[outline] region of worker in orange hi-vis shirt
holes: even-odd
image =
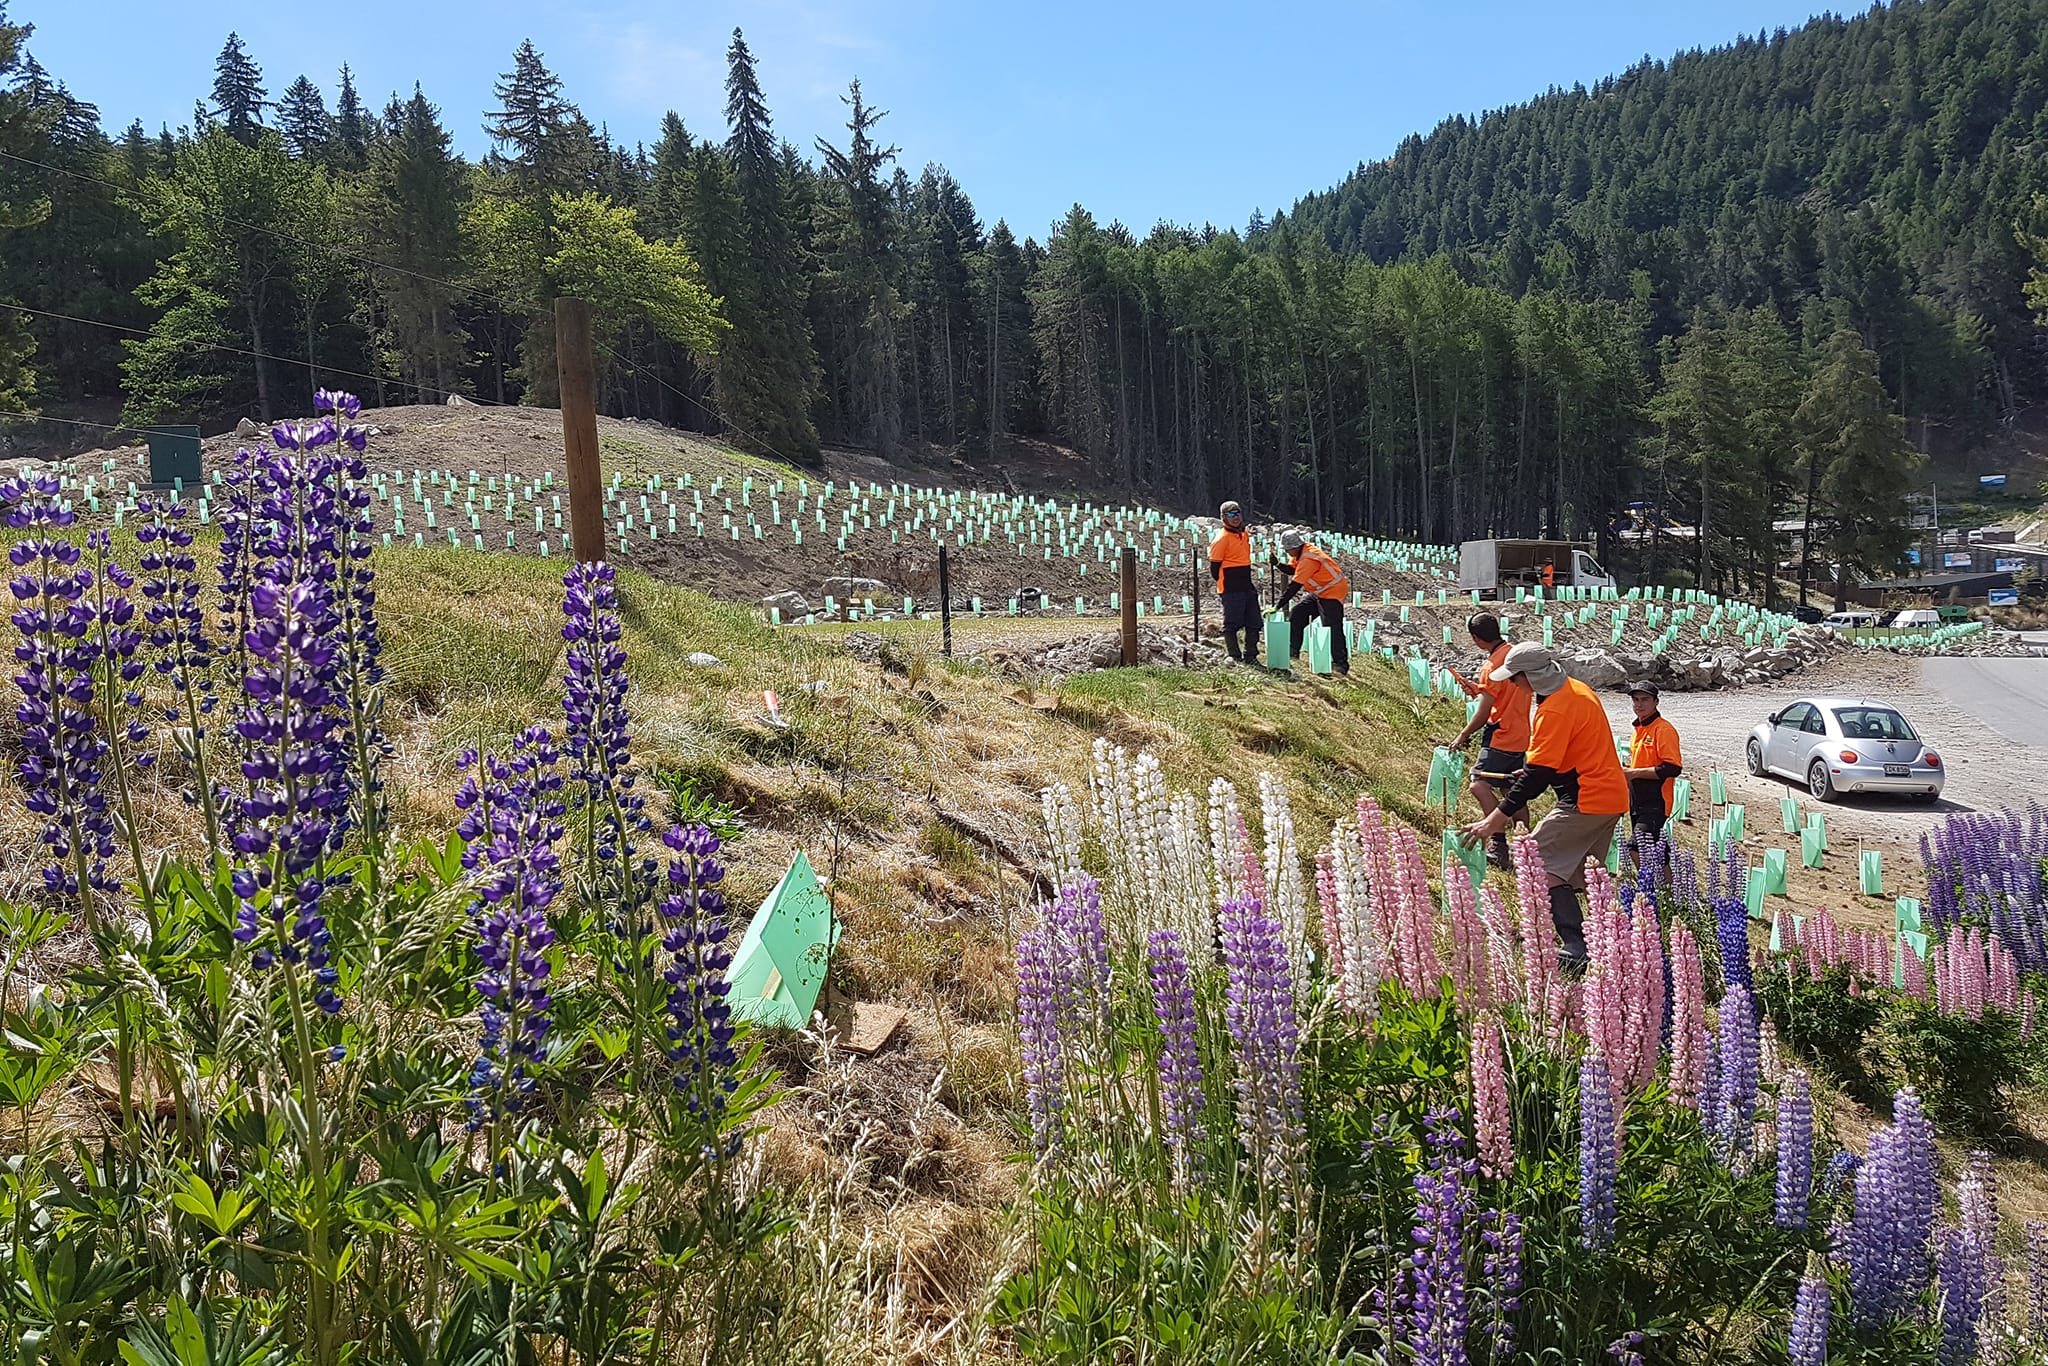
[[[1659,688],[1647,679],[1628,684],[1634,715],[1629,761],[1625,774],[1630,786],[1632,834],[1637,838],[1661,839],[1672,808],[1675,781],[1684,771],[1678,731],[1661,713]]]
[[[1282,534],[1280,544],[1291,570],[1291,582],[1277,605],[1284,611],[1297,591],[1307,590],[1307,599],[1290,614],[1290,659],[1301,651],[1308,622],[1319,618],[1332,634],[1332,666],[1335,672],[1348,676],[1348,649],[1343,630],[1343,602],[1349,591],[1349,578],[1334,559],[1309,543],[1299,530],[1290,530]]]
[[[1603,704],[1590,687],[1568,676],[1549,649],[1535,642],[1514,645],[1488,679],[1500,683],[1521,675],[1538,699],[1525,766],[1490,816],[1463,829],[1465,839],[1491,839],[1548,788],[1557,790],[1557,804],[1533,830],[1547,877],[1552,920],[1558,934],[1560,963],[1570,972],[1582,971],[1588,962],[1579,893],[1583,889],[1587,859],[1605,859],[1617,825],[1629,808],[1629,791]]]
[[[1525,680],[1516,677],[1496,683],[1488,676],[1502,665],[1511,647],[1505,640],[1496,614],[1481,611],[1468,619],[1468,633],[1474,646],[1487,653],[1478,685],[1466,684],[1468,693],[1479,700],[1471,718],[1450,746],[1462,750],[1476,732],[1482,745],[1471,775],[1469,789],[1482,812],[1489,815],[1497,808],[1500,793],[1504,792],[1523,768],[1531,734],[1531,711],[1535,699]],[[1512,866],[1505,832],[1492,837],[1488,860],[1503,870]]]
[[[1209,550],[1210,568],[1222,608],[1224,644],[1231,659],[1257,666],[1261,664],[1262,613],[1252,573],[1250,543],[1243,512],[1238,502],[1230,501],[1220,505],[1221,527]]]

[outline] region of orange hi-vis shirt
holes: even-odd
[[[1538,700],[1526,762],[1530,768],[1547,768],[1556,774],[1555,785],[1560,801],[1573,803],[1581,813],[1593,815],[1623,815],[1629,810],[1628,790],[1605,709],[1595,692],[1580,680],[1567,678],[1562,688]]]
[[[1244,592],[1253,589],[1250,573],[1251,559],[1249,533],[1242,530],[1233,532],[1226,529],[1220,531],[1209,547],[1209,559],[1217,568],[1215,587],[1219,596],[1234,589]],[[1230,574],[1233,569],[1244,570],[1242,574]]]
[[[1478,687],[1491,698],[1490,721],[1496,728],[1488,747],[1506,753],[1526,753],[1530,745],[1533,693],[1525,679],[1517,677],[1498,683],[1490,682],[1490,674],[1501,667],[1512,645],[1504,640],[1490,652]]]
[[[1678,733],[1668,720],[1657,714],[1647,723],[1635,723],[1631,744],[1629,767],[1654,769],[1665,763],[1681,767],[1683,763]],[[1666,778],[1661,785],[1665,816],[1670,815],[1676,778]]]
[[[1342,600],[1349,592],[1348,577],[1334,559],[1312,545],[1304,544],[1300,557],[1293,563],[1292,580],[1316,598]]]

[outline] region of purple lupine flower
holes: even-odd
[[[557,845],[563,834],[562,775],[554,739],[545,728],[532,727],[517,738],[510,759],[464,753],[459,765],[480,770],[467,776],[455,800],[463,815],[457,831],[469,843],[462,855],[463,866],[480,874],[471,918],[475,952],[483,968],[473,983],[480,998],[481,1046],[470,1075],[469,1124],[473,1130],[500,1116],[521,1110],[534,1088],[551,1022],[550,961],[545,953],[555,937],[545,913],[563,885]]]
[[[1963,1225],[1946,1229],[1940,1238],[1938,1255],[1939,1275],[1938,1317],[1941,1327],[1941,1343],[1938,1358],[1943,1366],[1967,1366],[1978,1359],[1981,1326],[1985,1320],[1985,1299],[1991,1287],[1990,1248],[1979,1232]]]
[[[1615,1360],[1617,1366],[1643,1366],[1643,1358],[1639,1348],[1646,1335],[1639,1330],[1631,1330],[1607,1345],[1607,1355]]]
[[[1465,1227],[1471,1216],[1471,1197],[1464,1184],[1476,1170],[1476,1163],[1464,1157],[1456,1110],[1439,1109],[1425,1115],[1426,1167],[1412,1178],[1417,1200],[1412,1238],[1416,1246],[1405,1274],[1404,1335],[1417,1366],[1467,1366],[1469,1359],[1465,1343],[1471,1317],[1467,1301]]]
[[[1112,967],[1098,881],[1083,872],[1061,888],[1053,903],[1040,905],[1041,916],[1058,955],[1064,982],[1063,1007],[1078,1013],[1065,1023],[1074,1041],[1100,1047],[1105,1042],[1110,1020]]]
[[[1905,1087],[1895,1097],[1893,1122],[1874,1133],[1867,1157],[1856,1174],[1854,1215],[1843,1231],[1841,1252],[1849,1267],[1852,1312],[1860,1324],[1873,1327],[1901,1317],[1921,1296],[1927,1284],[1929,1239],[1939,1202],[1932,1125],[1925,1117],[1915,1091]]]
[[[2023,971],[2048,971],[2048,896],[2044,896],[2044,860],[2048,860],[2048,815],[2036,801],[2024,819],[2017,813],[1963,813],[1949,818],[1920,842],[1927,879],[1926,911],[1937,932],[1944,935],[1964,925],[1979,925],[1996,935],[2015,956]]]
[[[1483,1327],[1491,1361],[1504,1361],[1512,1356],[1514,1341],[1513,1316],[1519,1312],[1522,1283],[1522,1221],[1518,1213],[1496,1209],[1489,1213],[1481,1238],[1486,1249],[1481,1262],[1481,1280],[1488,1289],[1488,1311]]]
[[[1199,1180],[1204,1132],[1202,1115],[1204,1100],[1203,1075],[1197,1047],[1198,1028],[1191,971],[1177,930],[1160,928],[1147,937],[1153,1004],[1161,1035],[1159,1063],[1161,1103],[1164,1111],[1164,1141],[1171,1153],[1176,1181]]]
[[[1809,1270],[1799,1284],[1787,1340],[1792,1366],[1825,1366],[1831,1294],[1826,1277],[1815,1270]]]
[[[1589,1052],[1580,1065],[1580,1214],[1583,1245],[1597,1250],[1613,1243],[1616,1230],[1616,1192],[1619,1140],[1610,1073],[1605,1061],[1597,1053]]]
[[[1728,987],[1740,986],[1746,991],[1754,991],[1748,931],[1748,917],[1746,904],[1739,895],[1722,895],[1713,899],[1712,907],[1715,917],[1723,980]]]
[[[1818,1188],[1819,1198],[1830,1203],[1838,1201],[1844,1189],[1852,1182],[1861,1165],[1861,1159],[1843,1149],[1833,1155],[1822,1175]]]
[[[726,977],[733,953],[726,943],[730,927],[721,890],[725,869],[715,857],[722,842],[707,826],[701,825],[664,831],[663,843],[678,855],[667,862],[669,893],[659,905],[666,927],[661,944],[669,959],[662,976],[668,985],[669,1056],[674,1068],[673,1084],[692,1122],[701,1127],[706,1157],[725,1159],[737,1155],[742,1136],[719,1137],[729,1099],[738,1086],[738,1059]]]
[[[1990,1153],[1979,1148],[1968,1155],[1965,1171],[1956,1188],[1959,1227],[1971,1236],[1983,1256],[1985,1288],[1980,1317],[1981,1323],[1997,1323],[2005,1317],[2008,1268],[1996,1249],[1999,1222],[1995,1171]]]
[[[602,900],[612,900],[631,922],[642,902],[654,865],[639,854],[636,841],[650,829],[632,766],[628,685],[614,570],[605,562],[574,565],[565,576],[563,640],[568,643],[565,686],[566,743],[582,806],[591,819],[592,892]]]
[[[1700,905],[1698,868],[1693,852],[1688,849],[1673,848],[1670,856],[1671,878],[1671,895],[1674,905],[1681,908],[1691,908]]]
[[[94,921],[92,890],[112,891],[118,885],[105,870],[115,846],[115,829],[101,786],[108,745],[95,724],[99,648],[94,636],[93,571],[81,564],[81,552],[63,534],[75,521],[55,474],[17,477],[0,484],[7,526],[27,534],[10,547],[9,558],[17,572],[9,585],[18,607],[11,619],[22,635],[15,648],[22,701],[17,710],[23,755],[18,768],[29,810],[44,821],[40,837],[51,859],[42,872],[45,887],[56,897],[76,897]]]
[[[1715,1115],[1718,1122],[1719,1147],[1725,1159],[1732,1162],[1749,1149],[1753,1136],[1759,1081],[1759,1025],[1750,993],[1740,985],[1730,985],[1719,1004],[1718,1082]]]
[[[1794,1070],[1786,1074],[1778,1096],[1776,1114],[1777,1145],[1774,1223],[1781,1228],[1795,1229],[1807,1226],[1813,1155],[1813,1110],[1808,1079],[1803,1071]]]
[[[1226,1022],[1235,1054],[1233,1086],[1236,1093],[1238,1128],[1250,1169],[1259,1180],[1284,1191],[1301,1183],[1305,1128],[1299,1052],[1299,1026],[1284,934],[1279,922],[1265,914],[1257,897],[1245,897],[1225,903],[1219,914],[1218,925],[1227,974]]]
[[[1065,1088],[1065,1044],[1063,1034],[1063,982],[1056,951],[1047,930],[1033,929],[1021,935],[1016,948],[1019,1028],[1023,1077],[1035,1148],[1043,1155],[1060,1147],[1064,1136]]]
[[[208,639],[196,560],[190,549],[195,538],[187,522],[188,504],[148,496],[138,503],[139,591],[145,603],[143,614],[158,673],[168,678],[178,698],[163,711],[163,719],[173,724],[172,738],[194,774],[193,790],[182,795],[201,806],[211,849],[220,846],[219,812],[206,760],[206,723],[216,706],[212,647]]]

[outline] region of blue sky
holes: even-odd
[[[674,108],[694,131],[723,135],[724,48],[735,24],[745,28],[780,135],[809,150],[814,136],[843,134],[845,85],[857,75],[911,172],[937,160],[962,182],[987,223],[1004,216],[1018,234],[1038,236],[1074,202],[1142,232],[1158,220],[1234,225],[1329,184],[1447,116],[1519,102],[1554,84],[1590,83],[1635,61],[1804,22],[1816,0],[1438,0],[1318,0],[1294,4],[1182,3],[777,0],[640,0],[410,0],[316,6],[297,0],[215,0],[189,7],[155,0],[12,0],[10,14],[37,27],[29,49],[79,96],[97,104],[111,132],[139,116],[149,129],[188,122],[226,32],[237,30],[262,66],[273,98],[302,71],[331,93],[344,60],[373,106],[419,80],[468,155],[488,149],[480,119],[519,39],[531,36],[587,115],[626,142],[654,140],[663,111]]]

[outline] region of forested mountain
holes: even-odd
[[[1812,514],[1849,564],[1884,571],[1896,565],[1915,438],[1935,424],[1983,432],[2048,395],[2048,353],[2025,296],[2035,232],[2048,234],[2048,0],[1904,0],[1864,15],[1683,56],[1416,137],[1334,189],[1242,229],[1104,226],[1078,205],[1039,236],[980,220],[965,189],[936,164],[913,173],[870,92],[849,84],[845,135],[802,149],[778,137],[755,56],[734,32],[724,127],[691,129],[671,113],[647,143],[592,126],[531,42],[517,45],[483,122],[493,150],[474,164],[454,154],[448,115],[419,87],[374,107],[342,66],[330,88],[229,37],[185,127],[116,131],[34,61],[25,29],[0,36],[0,384],[8,411],[218,423],[299,409],[315,384],[346,384],[377,402],[553,402],[552,298],[578,292],[597,306],[604,405],[805,461],[825,442],[889,451],[928,443],[985,450],[1026,434],[1073,444],[1108,482],[1194,507],[1231,495],[1280,516],[1434,540],[1543,531],[1606,536],[1631,501],[1705,530],[1689,570],[1718,582],[1769,577],[1773,516]]]

